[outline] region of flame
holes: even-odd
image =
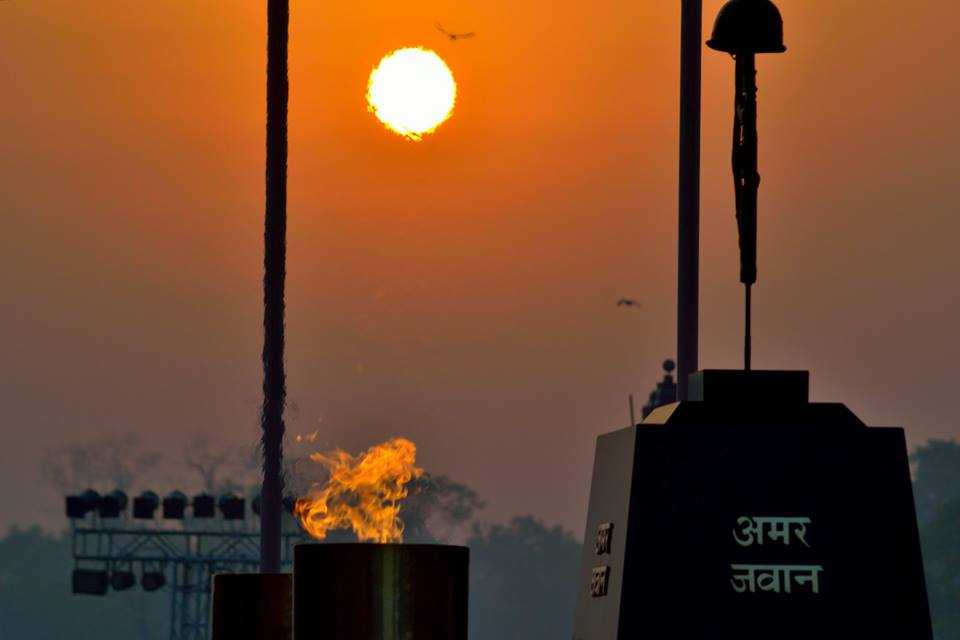
[[[295,441],[298,443],[306,442],[309,443],[315,443],[319,436],[319,429],[312,433],[304,435],[302,434],[297,434],[295,437]]]
[[[415,465],[416,447],[410,440],[398,437],[372,447],[356,457],[340,449],[327,453],[314,453],[309,458],[325,467],[330,476],[323,486],[313,485],[307,496],[296,500],[294,512],[307,532],[316,539],[323,540],[330,530],[352,528],[359,540],[382,543],[402,541],[403,526],[399,516],[402,501],[408,494],[407,483],[423,474],[423,470]]]

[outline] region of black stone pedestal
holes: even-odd
[[[900,428],[867,427],[843,405],[807,403],[808,375],[804,372],[705,371],[693,375],[690,386],[695,400],[657,408],[641,425],[598,437],[574,629],[574,640],[654,639],[713,640],[806,639],[928,640],[932,637],[904,435]]]

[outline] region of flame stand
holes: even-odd
[[[440,545],[347,543],[343,544],[300,544],[294,548],[294,639],[299,640],[467,640],[469,550],[464,547]]]
[[[246,638],[257,640],[289,640],[292,636],[292,580],[290,574],[221,574],[214,576],[211,640],[235,640]]]

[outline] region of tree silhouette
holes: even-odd
[[[477,512],[486,505],[472,489],[445,476],[432,476],[426,474],[411,482],[410,494],[403,504],[400,514],[404,524],[404,542],[416,543],[458,542],[459,535],[465,533],[473,521]]]
[[[228,444],[216,441],[208,432],[195,432],[188,439],[183,448],[182,460],[187,469],[195,473],[200,482],[200,488],[207,493],[214,495],[224,492],[246,493],[254,479],[254,475],[257,465],[253,448],[241,445]]]
[[[69,493],[91,488],[102,491],[116,489],[129,492],[136,483],[161,467],[163,456],[158,452],[144,449],[142,441],[136,434],[112,431],[102,434],[89,442],[66,444],[49,448],[45,451],[41,460],[41,471],[48,482],[61,493]]]
[[[931,440],[926,444],[918,447],[910,457],[913,467],[913,481],[918,517],[922,524],[937,518],[942,508],[951,501],[960,497],[960,444],[952,440]]]
[[[515,517],[508,525],[476,526],[466,544],[471,548],[470,623],[470,638],[486,640],[527,640],[533,638],[571,638],[581,545],[571,534],[558,526],[549,527],[533,516]]]
[[[911,456],[914,467],[914,485],[924,560],[924,567],[936,640],[960,640],[960,446],[954,440],[932,440],[917,449]]]

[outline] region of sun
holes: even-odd
[[[424,135],[432,133],[451,116],[456,101],[457,87],[451,70],[436,52],[420,47],[408,47],[395,50],[384,56],[370,73],[367,92],[368,109],[389,129],[409,140],[420,141]]]

